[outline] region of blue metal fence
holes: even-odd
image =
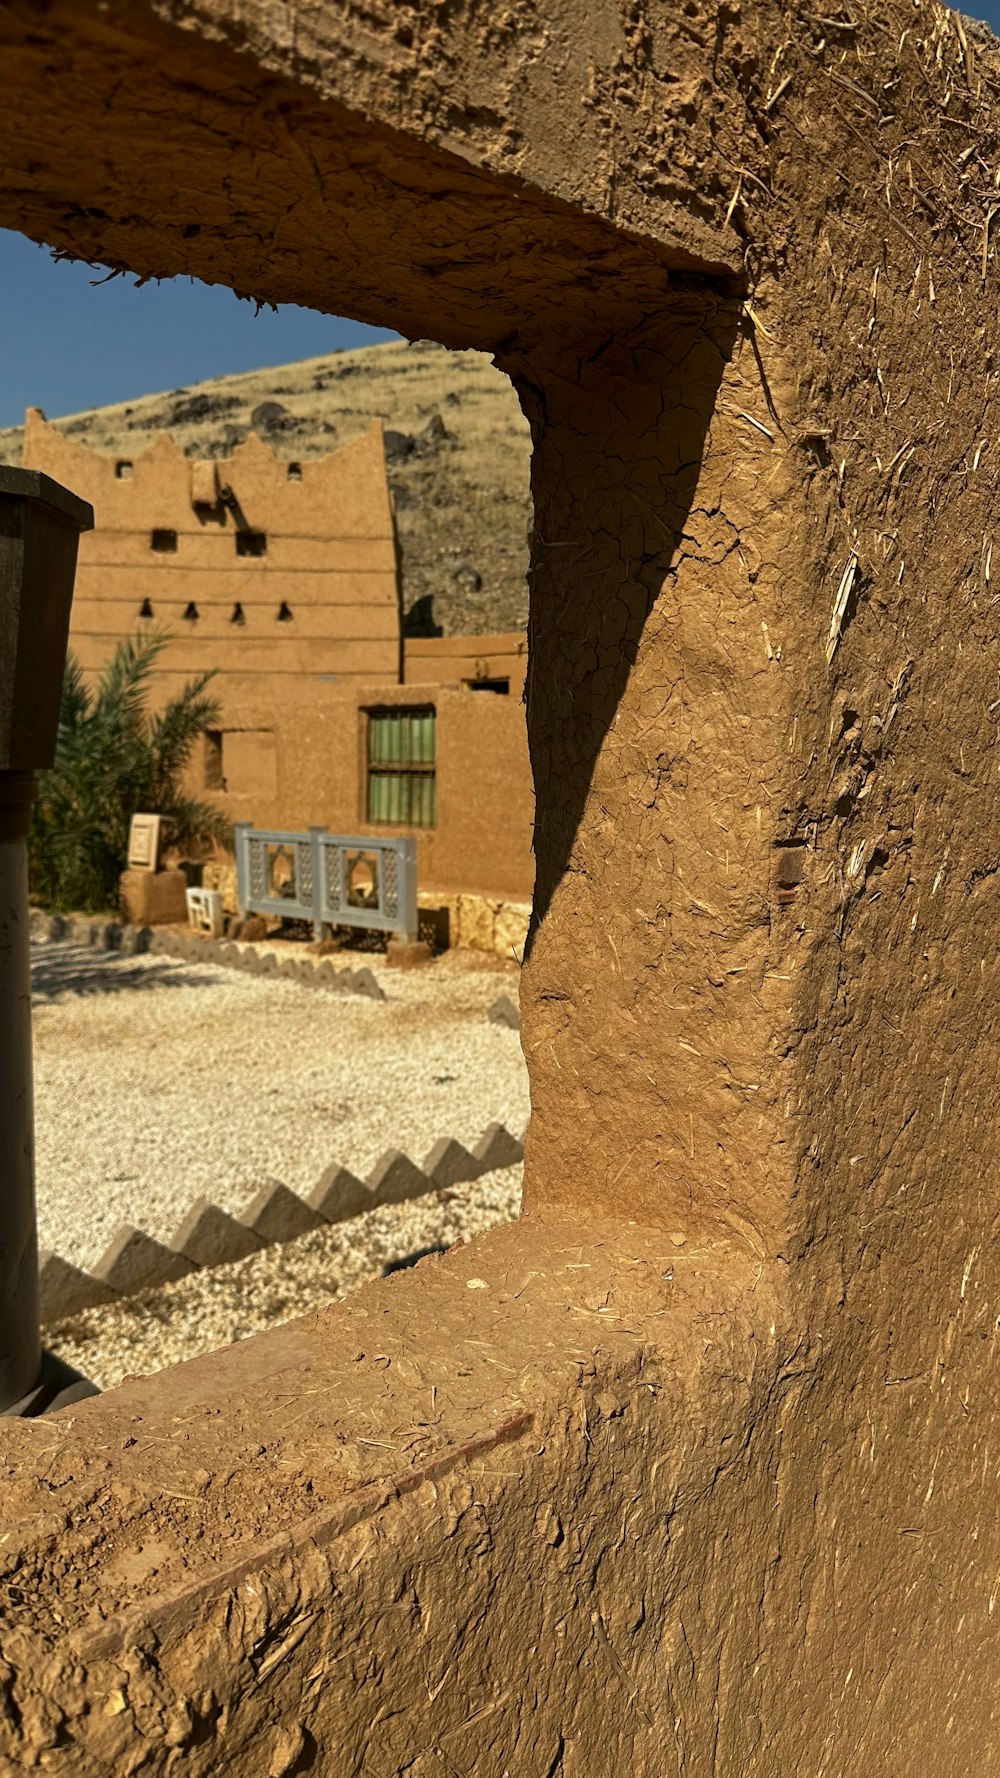
[[[416,844],[413,837],[379,838],[333,835],[322,827],[312,827],[305,833],[254,829],[249,822],[235,823],[238,904],[241,914],[256,913],[311,922],[316,936],[321,937],[324,926],[351,926],[398,933],[410,941],[417,937]]]

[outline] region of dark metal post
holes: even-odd
[[[27,848],[36,772],[53,764],[79,535],[93,526],[92,508],[43,474],[0,465],[0,1414],[32,1415],[93,1392],[92,1386],[40,1348],[37,1241],[35,1203]]]

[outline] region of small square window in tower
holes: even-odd
[[[239,557],[264,557],[267,553],[267,536],[265,532],[249,530],[237,530],[236,535],[236,552]]]
[[[177,534],[176,530],[165,528],[154,528],[151,533],[150,546],[153,551],[159,553],[176,553],[178,545]]]
[[[436,710],[432,707],[370,709],[368,716],[367,820],[374,824],[430,828],[436,824]]]

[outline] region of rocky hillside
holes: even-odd
[[[527,537],[530,518],[528,429],[508,380],[480,352],[451,352],[431,342],[394,342],[211,381],[55,420],[59,429],[101,452],[135,451],[161,431],[169,431],[190,456],[225,456],[254,428],[282,457],[299,459],[331,452],[379,417],[385,422],[388,469],[395,501],[402,562],[404,608],[409,633],[454,635],[522,627],[527,618]],[[20,461],[21,429],[0,430],[0,461]]]

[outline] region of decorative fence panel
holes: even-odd
[[[330,835],[324,827],[313,827],[306,833],[253,829],[249,822],[235,824],[238,902],[241,914],[256,913],[311,922],[318,938],[325,926],[349,926],[395,932],[412,941],[417,935],[416,845],[412,835],[388,838]]]

